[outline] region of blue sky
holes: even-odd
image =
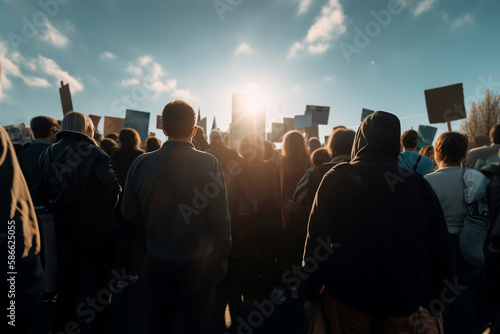
[[[401,118],[402,130],[428,123],[424,94],[425,89],[463,82],[467,112],[472,101],[483,96],[485,89],[500,90],[499,44],[498,39],[500,2],[493,0],[393,0],[387,1],[331,0],[209,0],[143,1],[119,0],[86,1],[72,0],[0,0],[0,63],[2,67],[0,86],[0,124],[29,123],[29,119],[40,114],[62,119],[58,90],[60,79],[70,84],[75,109],[88,114],[124,117],[126,108],[152,112],[150,131],[155,128],[156,117],[170,100],[180,97],[201,110],[202,117],[207,117],[209,127],[215,114],[220,129],[226,130],[230,121],[232,93],[247,93],[266,104],[268,127],[282,118],[303,114],[306,104],[331,106],[329,125],[320,125],[320,136],[329,134],[332,127],[340,124],[357,129],[362,108],[392,112]],[[438,134],[446,130],[446,124],[438,124]],[[452,128],[458,131],[461,121],[453,121]]]

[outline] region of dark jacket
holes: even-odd
[[[491,163],[480,169],[484,174],[489,177],[489,182],[487,190],[488,205],[489,209],[489,214],[491,221],[491,225],[489,233],[485,243],[485,262],[483,268],[482,283],[485,290],[485,295],[500,307],[500,163]]]
[[[335,157],[330,161],[314,168],[310,173],[306,172],[306,173],[299,182],[295,191],[294,197],[294,201],[300,206],[305,208],[310,211],[310,209],[313,203],[316,192],[322,180],[324,175],[332,168],[336,165],[340,163],[347,162],[351,159],[349,155],[341,155]]]
[[[186,142],[168,141],[159,150],[142,155],[135,159],[129,169],[123,195],[121,209],[123,218],[131,222],[144,224],[147,239],[147,250],[154,257],[165,260],[185,262],[196,261],[215,252],[221,261],[227,259],[231,245],[231,232],[224,175],[218,162],[213,155],[195,150],[192,144]]]
[[[41,168],[40,170],[39,158],[42,153],[49,147],[53,144],[52,143],[39,141],[34,141],[34,142],[25,144],[24,149],[20,152],[19,157],[19,163],[21,167],[29,189],[32,197],[33,203],[37,209],[42,205],[38,198],[38,190]]]
[[[211,144],[209,149],[205,152],[212,154],[219,162],[224,173],[226,184],[229,210],[233,218],[237,215],[238,207],[238,187],[236,182],[236,178],[242,171],[241,165],[242,159],[236,151],[226,146],[221,141],[220,143],[216,142]]]
[[[112,166],[117,176],[119,184],[123,187],[125,183],[126,176],[129,168],[134,159],[145,152],[141,150],[131,149],[125,149],[121,148],[116,150],[112,153],[110,157]]]
[[[313,261],[321,265],[305,282],[306,299],[311,300],[318,296],[323,283],[330,294],[341,302],[362,312],[390,317],[408,316],[434,298],[440,298],[445,278],[453,282],[454,264],[451,245],[440,203],[429,184],[421,175],[400,167],[397,162],[399,151],[400,123],[396,116],[383,112],[376,112],[366,118],[356,134],[350,163],[339,163],[325,175],[316,196],[310,216],[304,259],[307,266]]]
[[[110,158],[102,149],[95,145],[94,141],[83,133],[70,131],[62,131],[57,134],[59,141],[47,149],[40,157],[41,172],[40,187],[40,201],[51,210],[54,215],[64,212],[71,213],[75,224],[83,224],[90,227],[103,223],[103,218],[112,212],[121,189],[110,163]]]

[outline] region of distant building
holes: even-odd
[[[232,119],[230,127],[230,145],[234,150],[238,147],[240,142],[246,134],[256,133],[264,139],[266,134],[265,127],[266,116],[265,105],[261,104],[255,105],[246,94],[232,94]]]

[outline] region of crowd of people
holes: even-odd
[[[147,318],[143,333],[254,333],[285,302],[291,300],[305,309],[296,333],[442,333],[482,333],[489,327],[492,334],[500,332],[500,123],[490,130],[491,145],[472,149],[467,135],[452,131],[441,134],[434,145],[418,149],[418,133],[412,129],[402,132],[397,116],[380,110],[368,116],[356,132],[337,125],[323,147],[317,138],[306,138],[297,129],[284,134],[281,148],[253,133],[243,137],[236,152],[227,146],[227,138],[218,130],[212,130],[208,138],[196,124],[196,113],[188,103],[176,99],[165,106],[162,114],[165,143],[153,136],[143,142],[136,130],[128,128],[102,138],[87,115],[74,111],[66,114],[61,123],[47,116],[35,116],[30,123],[33,141],[16,150],[1,126],[0,168],[3,217],[16,226],[15,256],[17,268],[16,330],[29,333],[41,303],[55,303],[53,333],[78,333],[82,328],[95,333],[109,333],[113,295],[140,281],[144,289]],[[480,265],[463,255],[464,223],[472,202],[487,201],[488,223]],[[87,285],[92,308],[82,308],[79,293]],[[244,329],[236,319],[247,319]],[[278,323],[272,332],[282,333]]]

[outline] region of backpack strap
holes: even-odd
[[[403,160],[405,164],[408,169],[411,169],[409,164],[408,162],[402,154],[400,153],[399,155]]]
[[[419,156],[415,164],[412,169],[413,171],[417,171],[416,170],[420,161],[422,157],[422,155],[419,155]]]

